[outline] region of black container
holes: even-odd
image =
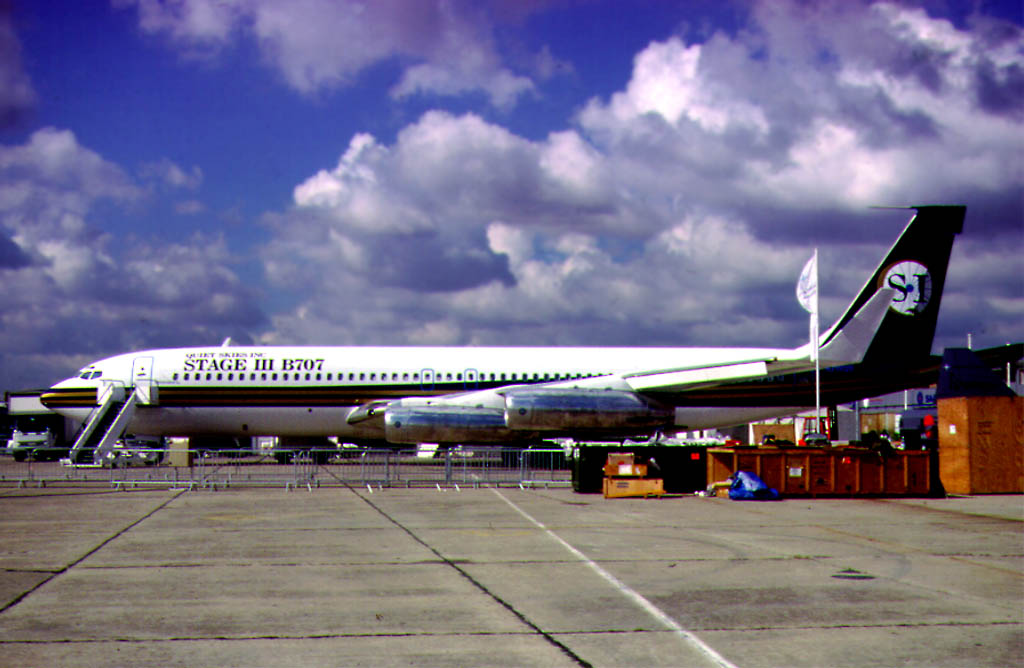
[[[604,467],[609,453],[632,453],[637,463],[648,464],[648,478],[663,478],[665,493],[684,494],[706,489],[707,485],[706,458],[706,446],[593,446],[579,445],[572,471],[573,490],[578,493],[603,493]]]

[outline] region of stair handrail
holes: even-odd
[[[103,387],[97,391],[97,403],[77,433],[72,447],[69,453],[72,459],[91,436],[97,425],[112,403],[124,400],[125,388],[123,381],[115,380],[102,380]]]

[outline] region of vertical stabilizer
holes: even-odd
[[[915,364],[930,356],[953,240],[962,230],[966,207],[958,205],[912,207],[917,212],[858,295],[835,325],[822,338],[821,345],[826,346],[874,295],[879,289],[888,288],[894,291],[893,299],[862,362],[869,365],[901,367]]]

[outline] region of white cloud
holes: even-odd
[[[299,286],[301,318],[282,313],[274,322],[273,341],[338,342],[763,344],[796,345],[806,337],[806,321],[793,296],[793,284],[813,245],[822,245],[824,317],[837,317],[892,240],[907,216],[868,212],[870,204],[967,202],[970,206],[966,235],[1017,240],[993,249],[992,270],[958,285],[955,265],[946,291],[954,304],[969,290],[1012,330],[1024,331],[1014,296],[1001,293],[1019,255],[1022,119],[979,96],[979,74],[986,62],[996,68],[995,84],[1013,85],[1010,69],[1021,66],[1019,31],[991,51],[981,35],[897,6],[775,3],[758,7],[747,30],[688,44],[677,38],[653,43],[636,56],[631,80],[607,100],[593,99],[579,112],[574,127],[531,141],[471,114],[427,113],[386,146],[367,134],[355,137],[336,168],[320,172],[296,188],[296,209],[275,219],[276,238],[263,251],[276,285]],[[952,333],[962,322],[948,317]]]
[[[250,291],[232,270],[234,260],[223,238],[198,236],[172,243],[152,243],[133,238],[115,238],[95,216],[98,205],[130,209],[145,193],[121,168],[80,143],[71,131],[48,128],[35,132],[24,144],[0,147],[0,263],[5,288],[0,294],[0,358],[0,368],[6,368],[0,381],[6,387],[56,381],[59,377],[41,377],[39,369],[73,371],[56,360],[76,360],[151,346],[220,341],[227,334],[243,335],[263,322]],[[32,370],[23,361],[43,354],[55,360]],[[165,169],[160,172],[175,180],[175,169]]]
[[[501,0],[483,4],[460,0],[376,0],[372,2],[321,0],[296,0],[285,4],[274,0],[180,0],[171,4],[149,0],[115,0],[115,7],[137,7],[140,27],[146,32],[165,35],[190,54],[223,47],[238,39],[254,39],[264,60],[279,73],[291,88],[306,94],[350,84],[357,75],[370,66],[396,57],[412,61],[392,90],[394,96],[403,97],[419,93],[454,96],[482,90],[496,107],[509,108],[524,94],[535,89],[529,77],[515,73],[501,63],[493,37],[495,17],[517,15],[530,10],[490,11],[486,4],[502,5]],[[549,53],[543,62],[554,62]]]
[[[18,146],[0,146],[0,219],[0,223],[27,243],[40,239],[52,239],[80,235],[82,228],[81,219],[95,202],[102,199],[129,203],[142,196],[142,192],[119,167],[79,144],[71,131],[45,127],[33,133],[25,144]]]

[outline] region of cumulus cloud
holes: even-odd
[[[517,21],[542,3],[525,4],[515,9],[501,0],[481,3],[459,0],[377,0],[371,3],[327,0],[298,0],[286,3],[269,0],[181,0],[172,4],[150,0],[114,0],[115,7],[136,7],[140,26],[145,32],[164,35],[189,54],[207,56],[239,39],[252,39],[257,45],[264,60],[294,89],[306,94],[351,84],[358,73],[375,64],[395,59],[409,64],[391,92],[398,98],[420,93],[453,97],[480,90],[498,107],[507,108],[536,87],[525,74],[517,74],[503,64],[494,38],[494,20]],[[558,61],[543,49],[537,56],[550,75]]]
[[[0,146],[0,273],[5,281],[0,300],[0,366],[4,386],[10,388],[56,380],[86,360],[131,349],[218,341],[230,334],[243,341],[265,322],[251,292],[231,269],[235,261],[222,237],[200,235],[173,243],[156,244],[133,238],[114,238],[96,218],[97,207],[134,207],[146,193],[124,170],[78,142],[71,131],[47,128],[35,132],[22,145]]]
[[[294,287],[299,307],[275,318],[267,341],[373,343],[378,342],[798,345],[806,335],[806,319],[793,298],[793,284],[813,246],[822,246],[824,316],[837,317],[909,217],[909,212],[870,212],[871,204],[969,203],[962,253],[954,257],[937,346],[960,343],[960,330],[976,312],[1000,322],[998,335],[1024,332],[1015,279],[1020,267],[1022,119],[1014,107],[1024,41],[1018,28],[990,21],[964,29],[900,4],[761,3],[742,30],[689,43],[677,37],[653,43],[636,55],[632,75],[617,94],[589,101],[566,129],[534,141],[471,114],[426,113],[388,145],[366,134],[355,136],[336,166],[313,175],[295,189],[295,207],[269,219],[275,238],[263,251],[273,285]],[[972,242],[986,251],[975,257]]]
[[[93,151],[80,145],[72,132],[53,128],[43,128],[33,133],[24,145],[0,147],[0,220],[5,228],[14,235],[15,242],[29,246],[48,240],[86,238],[88,234],[82,219],[96,200],[131,202],[142,196],[142,192],[118,166],[104,159]]]

